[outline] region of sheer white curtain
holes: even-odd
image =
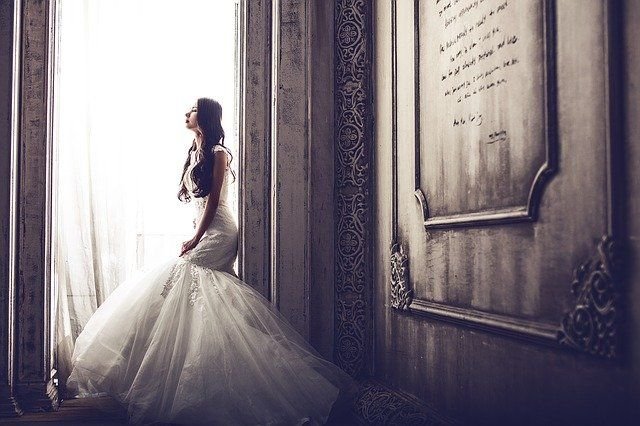
[[[162,258],[177,255],[182,241],[192,236],[192,206],[180,203],[176,197],[178,183],[192,135],[184,127],[184,113],[202,96],[213,97],[223,104],[223,123],[227,136],[225,143],[237,154],[235,113],[235,0],[58,0],[57,48],[55,98],[55,142],[57,161],[57,205],[54,256],[54,278],[57,282],[57,361],[60,383],[64,387],[75,339],[95,310],[115,288],[125,280],[133,278]]]

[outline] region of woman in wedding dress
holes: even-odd
[[[231,155],[223,145],[224,133],[221,124],[222,107],[214,100],[202,97],[186,115],[186,127],[196,134],[185,163],[178,196],[183,201],[195,200],[195,237],[183,243],[180,255],[162,263],[141,276],[123,282],[98,309],[77,339],[72,359],[72,371],[66,384],[70,392],[80,397],[109,395],[126,405],[130,422],[149,422],[226,424],[319,424],[325,422],[339,394],[351,394],[355,387],[350,377],[318,354],[259,293],[237,278],[232,268],[236,258],[238,230],[227,202]]]

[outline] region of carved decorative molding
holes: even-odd
[[[371,291],[368,287],[372,281],[371,258],[370,182],[372,123],[371,70],[371,3],[367,0],[335,0],[335,7],[335,144],[335,198],[336,204],[335,217],[336,229],[335,250],[336,260],[335,283],[335,331],[334,360],[344,370],[354,376],[366,373],[370,342],[370,297]]]
[[[403,246],[397,243],[392,246],[391,252],[391,306],[396,309],[401,310],[408,310],[413,298],[413,291],[410,287],[409,280],[409,269],[408,258],[404,251]]]
[[[367,205],[363,194],[348,195],[344,194],[338,194],[337,218],[336,277],[335,288],[336,292],[335,311],[336,316],[335,335],[336,340],[334,357],[337,364],[351,375],[356,375],[363,369],[366,340],[366,286],[367,266],[365,260],[365,214]]]
[[[370,3],[364,0],[336,0],[335,23],[335,51],[336,117],[336,159],[338,163],[336,169],[336,186],[341,187],[351,186],[364,190],[369,185],[370,149],[365,144],[365,138],[371,138],[371,124],[372,104],[369,91],[371,70],[370,38],[371,30]]]
[[[335,362],[344,370],[348,373],[353,376],[357,375],[363,367],[365,354],[365,335],[366,331],[365,324],[365,305],[364,301],[357,299],[353,302],[338,299],[336,302],[336,340],[334,358]]]
[[[571,290],[576,299],[574,308],[564,316],[559,329],[551,324],[520,319],[500,314],[489,313],[473,309],[455,307],[441,303],[418,299],[412,301],[409,308],[412,313],[476,329],[506,336],[557,347],[558,345],[610,359],[618,357],[619,347],[620,306],[624,261],[624,252],[614,238],[606,234],[600,239],[594,256],[581,264],[575,269]]]
[[[563,319],[558,336],[559,343],[581,351],[607,358],[616,358],[618,350],[619,302],[620,297],[623,256],[615,240],[609,236],[603,236],[597,246],[597,251],[594,256],[577,267],[574,272],[574,277],[571,287],[571,292],[576,298],[574,307]]]
[[[422,402],[411,396],[395,390],[376,382],[369,381],[363,384],[356,398],[354,406],[355,416],[360,424],[385,425],[427,425],[440,426],[457,424],[455,422],[441,415]]]
[[[557,325],[522,319],[506,315],[486,312],[475,309],[458,307],[439,302],[435,302],[421,299],[414,299],[410,307],[410,313],[474,329],[542,344],[556,346]]]
[[[565,315],[559,328],[551,324],[526,320],[499,314],[489,313],[473,309],[456,307],[441,303],[418,299],[412,301],[409,308],[411,313],[492,333],[557,347],[558,345],[610,359],[618,356],[619,348],[620,304],[623,274],[624,252],[612,237],[607,235],[602,237],[597,246],[597,253],[590,259],[575,268],[571,291],[577,299],[573,309]]]

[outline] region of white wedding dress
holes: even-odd
[[[342,370],[322,358],[259,293],[237,278],[232,268],[237,254],[237,226],[227,203],[229,170],[225,177],[216,214],[205,234],[196,247],[184,255],[162,262],[146,273],[121,284],[96,311],[77,339],[72,359],[73,368],[66,385],[70,393],[81,397],[109,395],[126,405],[130,423],[152,422],[234,425],[275,424],[317,424],[325,422],[340,391],[351,393],[354,383]],[[203,212],[206,198],[195,198],[196,221]]]

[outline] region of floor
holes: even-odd
[[[94,398],[72,399],[63,401],[58,411],[53,412],[31,413],[26,413],[20,417],[8,419],[4,419],[0,418],[0,424],[5,425],[19,425],[42,424],[43,426],[56,425],[106,425],[119,425],[126,424],[126,413],[116,401],[107,397],[102,398]],[[356,422],[341,420],[332,420],[327,424],[336,426],[341,425],[351,425]],[[156,426],[165,425],[157,423]]]
[[[47,425],[119,425],[126,424],[126,413],[117,402],[109,397],[99,398],[71,399],[63,401],[58,411],[51,412],[31,413],[26,413],[20,417],[8,419],[0,419],[0,424],[5,425],[10,425],[14,424],[19,425],[43,423]]]

